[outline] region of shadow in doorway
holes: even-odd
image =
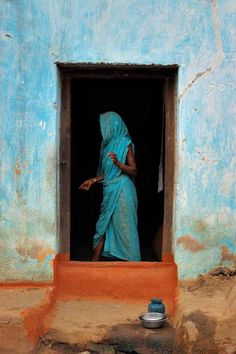
[[[95,232],[95,225],[99,214],[102,195],[102,185],[98,184],[86,193],[78,190],[79,185],[86,179],[95,176],[98,165],[101,137],[99,125],[99,114],[109,111],[115,111],[120,114],[127,126],[135,146],[135,152],[138,170],[138,174],[135,180],[138,198],[138,213],[139,231],[141,252],[143,261],[152,261],[161,260],[161,250],[162,236],[160,229],[163,223],[164,202],[163,191],[158,193],[159,167],[161,156],[161,151],[164,115],[163,110],[163,90],[164,82],[160,79],[127,79],[123,80],[113,79],[72,79],[71,90],[72,106],[71,117],[71,244],[70,254],[71,260],[87,261],[91,259],[93,236]],[[155,252],[152,247],[154,242]]]

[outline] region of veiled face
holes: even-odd
[[[101,132],[103,139],[103,143],[107,143],[115,139],[118,139],[128,134],[128,131],[126,126],[121,117],[115,112],[107,112],[105,113],[100,115],[100,122]]]

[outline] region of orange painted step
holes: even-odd
[[[77,299],[83,299],[111,301],[140,302],[144,302],[148,304],[150,299],[155,297],[162,298],[164,302],[167,306],[167,310],[170,315],[174,314],[177,283],[177,268],[175,263],[143,262],[89,262],[67,261],[59,261],[57,265],[55,281],[56,285],[57,298],[66,300]]]

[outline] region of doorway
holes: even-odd
[[[102,184],[95,185],[88,193],[79,191],[78,187],[85,179],[95,176],[98,165],[101,140],[99,124],[99,114],[109,111],[115,111],[121,116],[127,126],[135,146],[135,150],[138,172],[135,182],[138,198],[138,223],[142,261],[161,261],[164,253],[172,254],[172,220],[173,200],[174,164],[170,166],[174,159],[174,122],[170,122],[174,115],[175,87],[176,68],[161,72],[152,67],[127,66],[126,67],[103,66],[71,67],[61,67],[62,91],[61,153],[61,171],[60,175],[61,187],[61,194],[60,242],[62,251],[70,251],[70,260],[85,261],[90,261],[92,252],[92,242],[97,218],[99,214],[102,195]],[[167,169],[171,172],[166,179]],[[171,142],[166,139],[170,134]]]

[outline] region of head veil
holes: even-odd
[[[118,113],[114,112],[107,112],[100,115],[100,127],[102,136],[102,140],[100,154],[100,160],[97,175],[103,174],[102,162],[103,158],[108,152],[112,152],[116,153],[117,157],[120,162],[125,163],[128,147],[131,143],[133,145],[127,128],[124,122]]]

